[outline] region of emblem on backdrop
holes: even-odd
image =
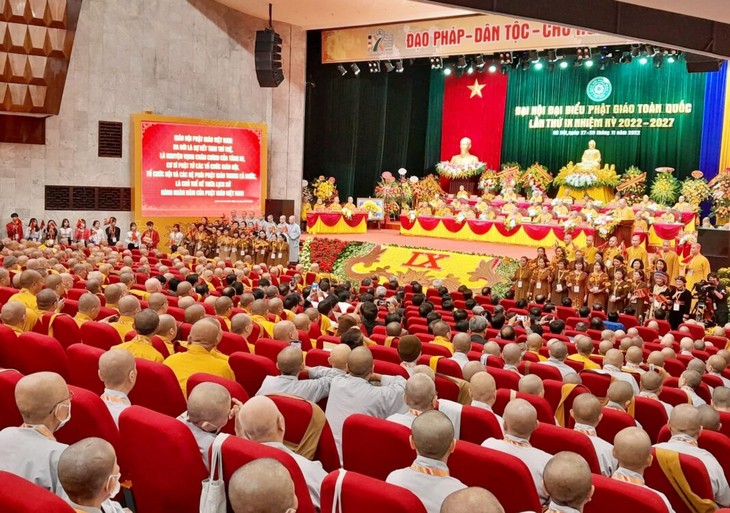
[[[605,77],[596,77],[589,82],[586,89],[586,93],[591,100],[595,102],[602,102],[608,99],[612,93],[613,87],[609,79]]]

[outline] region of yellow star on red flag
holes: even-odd
[[[476,96],[483,98],[482,93],[482,89],[486,87],[486,84],[479,84],[478,79],[475,79],[475,81],[473,85],[469,85],[467,86],[471,91],[470,99]]]

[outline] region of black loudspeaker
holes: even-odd
[[[258,83],[262,87],[277,87],[284,79],[281,60],[281,51],[282,39],[277,33],[270,29],[256,31],[255,54],[255,64]]]
[[[712,72],[719,71],[721,67],[722,61],[717,59],[701,55],[686,53],[685,58],[687,69],[689,73]]]

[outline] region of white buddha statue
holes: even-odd
[[[588,147],[584,152],[580,162],[576,167],[581,171],[598,171],[601,167],[601,152],[596,148],[596,144],[594,140],[589,140]]]
[[[466,165],[473,165],[479,162],[477,157],[470,154],[469,150],[471,149],[471,140],[466,137],[461,139],[460,144],[460,154],[454,155],[451,159],[451,164]]]

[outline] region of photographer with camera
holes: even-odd
[[[708,281],[710,285],[708,288],[708,298],[712,301],[714,309],[714,319],[718,326],[724,326],[728,321],[728,300],[726,287],[720,283],[718,273],[713,272],[708,275]]]

